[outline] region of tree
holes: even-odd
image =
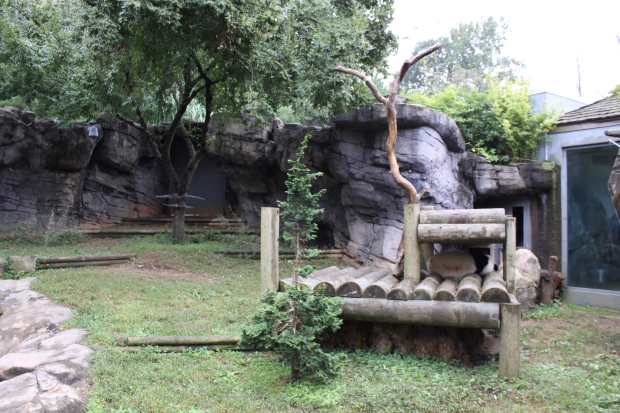
[[[491,74],[502,79],[514,80],[516,76],[516,71],[524,65],[514,59],[502,56],[502,50],[506,39],[505,34],[509,25],[502,19],[496,21],[492,16],[477,23],[472,22],[464,24],[460,23],[450,31],[450,36],[418,42],[414,50],[420,50],[428,47],[436,43],[440,43],[444,46],[437,52],[418,64],[408,72],[403,81],[403,88],[424,93],[431,92],[439,92],[448,86],[453,85],[481,91],[488,88],[487,75]]]
[[[296,263],[294,268],[293,281],[297,285],[303,245],[316,237],[317,225],[313,220],[324,210],[318,207],[318,200],[327,190],[323,189],[314,194],[311,193],[312,181],[322,175],[322,173],[311,173],[308,167],[303,163],[304,155],[311,135],[306,135],[298,151],[296,158],[288,161],[291,166],[286,180],[287,194],[287,201],[279,201],[278,206],[282,209],[281,216],[285,226],[285,230],[283,236],[284,240],[292,244],[296,250]]]
[[[173,226],[175,243],[184,239],[185,194],[195,170],[206,153],[209,140],[208,124],[214,112],[239,113],[242,108],[250,107],[259,112],[288,105],[306,117],[341,112],[368,102],[360,86],[330,76],[328,69],[339,61],[374,72],[395,46],[395,38],[388,29],[392,11],[392,0],[177,0],[166,2],[154,0],[76,0],[72,5],[82,11],[78,22],[63,20],[50,23],[50,27],[72,27],[74,35],[68,42],[83,53],[78,57],[71,55],[68,61],[76,63],[74,67],[42,67],[38,75],[45,79],[57,79],[43,84],[36,94],[9,77],[4,78],[4,89],[53,115],[71,119],[92,118],[101,110],[112,112],[121,120],[141,130],[147,137],[170,182],[171,191],[179,195]],[[27,0],[5,0],[14,11],[6,20],[15,38],[36,45],[43,42],[39,35],[21,29],[14,16],[27,20],[21,11]],[[179,177],[172,166],[170,148],[176,135],[184,139],[190,158],[184,174]],[[204,108],[204,115],[197,130],[176,134],[185,127],[183,118],[189,106],[197,102]],[[55,57],[54,49],[39,50],[24,47],[24,61],[12,61],[16,72],[34,60],[36,53]],[[166,119],[171,122],[162,131],[155,131],[148,127],[150,119]],[[7,43],[0,39],[6,55],[18,49],[19,42]],[[57,4],[51,0],[43,5]]]
[[[554,127],[557,114],[546,109],[537,114],[532,114],[529,87],[527,82],[521,81],[512,82],[489,79],[489,89],[484,91],[471,90],[450,86],[440,93],[432,94],[411,93],[405,95],[413,101],[444,113],[453,118],[457,123],[467,143],[469,150],[485,157],[490,163],[507,163],[530,158],[536,151],[541,141],[545,139],[546,133]]]

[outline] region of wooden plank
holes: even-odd
[[[504,248],[504,278],[506,282],[507,289],[510,294],[516,295],[516,219],[513,217],[509,217],[506,221],[506,238]]]
[[[504,242],[506,237],[506,226],[503,224],[420,224],[418,227],[418,238],[419,242],[445,243],[447,241],[451,241],[463,244],[476,244],[497,243]]]
[[[520,368],[520,332],[521,310],[521,304],[503,303],[500,306],[501,321],[500,340],[499,371],[499,377],[510,379],[519,378]]]
[[[404,206],[404,279],[411,279],[417,284],[421,281],[420,274],[421,265],[420,248],[418,240],[418,227],[420,212],[420,204],[408,204]]]
[[[503,208],[497,208],[495,209],[479,209],[457,210],[438,210],[432,211],[422,210],[420,216],[420,224],[494,224],[504,224],[506,217],[505,212]]]
[[[413,292],[416,286],[413,280],[409,279],[405,279],[407,280],[403,280],[394,286],[387,296],[387,300],[409,300],[413,299]]]
[[[261,292],[264,294],[270,292],[276,292],[279,287],[279,257],[278,253],[279,249],[279,208],[275,208],[261,207]]]
[[[115,260],[128,260],[137,257],[138,254],[116,254],[112,255],[88,255],[78,256],[56,257],[39,257],[36,261],[40,264],[62,263],[69,262],[98,261]]]
[[[499,304],[493,303],[474,303],[452,302],[422,301],[413,300],[405,301],[370,298],[350,298],[342,297],[343,305],[342,319],[349,320],[427,325],[451,327],[476,328],[499,328]]]

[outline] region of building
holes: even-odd
[[[562,271],[568,274],[567,289],[563,298],[570,303],[620,310],[620,221],[614,209],[607,185],[619,148],[609,141],[610,137],[605,135],[605,130],[620,128],[620,100],[609,97],[565,113],[560,117],[555,129],[548,134],[548,141],[541,145],[537,160],[557,162],[561,167],[561,189],[562,245],[561,257]]]

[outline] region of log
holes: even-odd
[[[392,288],[395,285],[400,281],[392,275],[388,275],[372,284],[365,289],[363,293],[363,298],[381,298],[385,299]]]
[[[213,253],[219,254],[230,255],[260,255],[260,250],[250,249],[232,249],[228,250],[213,250]],[[331,249],[327,250],[321,250],[321,254],[343,254],[345,250],[339,249]],[[297,250],[288,249],[279,249],[279,255],[295,255]]]
[[[433,299],[437,301],[456,301],[456,296],[458,285],[458,281],[452,278],[448,278],[443,281],[439,286],[436,291]]]
[[[491,303],[510,303],[510,297],[506,287],[501,281],[497,280],[490,280],[485,283],[482,290],[481,301]]]
[[[280,219],[279,208],[275,208],[261,207],[261,290],[262,294],[270,292],[276,292],[279,288],[279,230],[279,221]]]
[[[137,257],[138,254],[118,254],[114,255],[90,255],[78,256],[56,257],[39,257],[37,261],[40,264],[62,263],[71,262],[94,261],[119,260],[128,260]]]
[[[333,297],[337,295],[337,292],[340,286],[346,282],[353,280],[372,272],[372,268],[368,267],[363,267],[345,275],[339,277],[335,279],[322,281],[317,284],[314,290],[319,290],[323,289],[326,296]]]
[[[561,285],[567,278],[567,274],[555,271],[553,276],[553,280],[554,290],[557,290]]]
[[[504,245],[504,277],[507,289],[511,294],[516,295],[516,220],[513,216],[506,219],[506,239]]]
[[[302,284],[306,285],[309,289],[315,290],[319,283],[326,281],[332,281],[342,278],[350,276],[356,272],[357,270],[351,267],[346,268],[331,272],[312,278],[307,278],[302,281]],[[352,277],[348,279],[353,279]]]
[[[139,337],[124,337],[119,340],[120,345],[130,346],[151,345],[163,345],[167,346],[186,345],[212,345],[237,344],[242,338],[238,335],[220,335],[218,336],[161,336]]]
[[[392,270],[387,268],[369,273],[359,278],[343,283],[338,289],[337,294],[338,296],[359,298],[361,297],[365,289],[373,283],[383,278],[388,275],[392,275]]]
[[[541,304],[546,306],[550,305],[553,300],[554,286],[553,277],[558,259],[558,256],[551,256],[549,259],[549,271],[541,271],[539,285],[541,292]]]
[[[494,271],[484,276],[482,287],[483,289],[486,284],[486,283],[491,281],[492,280],[496,280],[501,282],[505,285],[506,285],[505,281],[503,277],[499,272]]]
[[[442,283],[442,278],[435,274],[431,274],[426,278],[414,289],[412,297],[413,300],[432,300],[438,287]]]
[[[504,242],[506,238],[506,226],[503,224],[420,224],[418,227],[418,236],[419,242],[445,243],[448,240],[456,243],[465,244],[476,244],[499,243]]]
[[[501,321],[499,363],[499,377],[503,378],[512,379],[519,377],[520,367],[520,344],[521,346],[520,334],[521,304],[503,303],[500,306]]]
[[[416,286],[415,282],[410,279],[406,279],[396,284],[388,294],[387,297],[388,300],[409,300],[413,299],[413,292]]]
[[[171,232],[168,230],[78,230],[79,233],[93,237],[108,237],[112,238],[130,236],[149,236],[167,233]],[[258,233],[258,230],[246,230],[242,231],[238,230],[224,230],[210,229],[208,230],[186,230],[186,234],[199,234],[207,232],[216,232],[220,234],[228,234],[251,233]]]
[[[499,305],[495,303],[479,303],[445,302],[412,300],[406,301],[369,298],[351,298],[343,297],[343,311],[341,317],[346,320],[428,325],[446,327],[481,328],[499,328]]]
[[[505,210],[502,208],[498,208],[494,209],[479,209],[457,210],[439,210],[431,211],[425,210],[421,211],[420,220],[420,224],[492,224],[504,224],[506,219]]]
[[[412,279],[417,285],[421,280],[420,273],[421,253],[418,238],[418,227],[420,212],[420,206],[418,202],[414,204],[408,204],[404,206],[404,279]]]
[[[308,278],[317,278],[326,274],[336,271],[340,271],[342,269],[337,266],[332,266],[316,271],[315,271],[308,275]]]
[[[458,290],[456,296],[456,301],[477,303],[480,302],[481,296],[481,277],[477,274],[467,274],[463,279],[459,285]]]
[[[213,351],[255,351],[258,349],[246,347],[241,347],[237,345],[228,344],[226,345],[182,346],[157,346],[154,350],[161,353],[180,353],[194,349],[203,349]],[[120,350],[128,352],[137,352],[144,351],[144,346],[100,346],[96,345],[94,346],[89,346],[94,350]]]
[[[73,262],[55,263],[45,264],[41,264],[36,267],[39,269],[45,269],[68,268],[76,267],[97,266],[104,266],[120,264],[124,264],[128,262],[128,260],[106,260],[104,261],[95,261]]]

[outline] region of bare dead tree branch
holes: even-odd
[[[364,81],[371,91],[376,99],[383,104],[387,104],[387,98],[381,95],[378,88],[374,83],[370,77],[354,69],[346,68],[342,66],[339,66],[334,69],[337,71],[355,76],[359,78]]]

